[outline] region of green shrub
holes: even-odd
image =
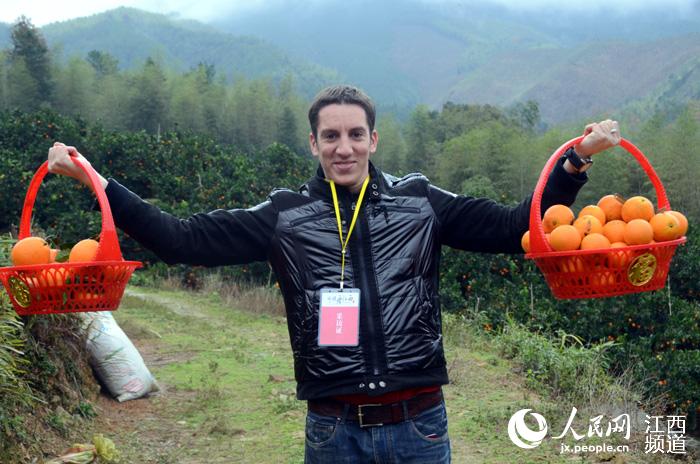
[[[25,347],[24,326],[21,320],[12,309],[7,295],[3,289],[0,295],[0,410],[10,410],[18,404],[29,405],[32,399],[31,391],[24,377],[26,373],[27,363],[22,353]],[[0,242],[0,266],[9,265],[8,258],[13,241],[4,237]]]
[[[609,398],[617,395],[611,394],[611,389],[618,393],[615,383],[608,372],[610,361],[607,351],[613,343],[607,342],[586,347],[578,337],[560,331],[556,340],[541,334],[533,333],[521,324],[509,320],[503,327],[502,332],[497,335],[496,342],[505,357],[514,360],[522,366],[522,370],[532,387],[578,405],[594,405],[602,398]]]

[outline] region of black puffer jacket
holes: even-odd
[[[440,385],[448,382],[442,339],[438,285],[440,246],[446,245],[465,250],[488,252],[520,252],[520,236],[528,227],[530,198],[513,208],[503,207],[490,200],[454,195],[432,186],[425,177],[415,174],[399,179],[384,174],[370,165],[371,180],[349,246],[349,254],[346,259],[346,286],[361,289],[360,344],[356,347],[319,347],[317,342],[319,297],[321,287],[337,288],[340,274],[340,243],[329,186],[321,171],[298,191],[276,190],[266,202],[247,210],[219,210],[182,220],[175,218],[143,201],[113,180],[109,182],[107,193],[117,225],[168,263],[184,263],[210,266],[269,260],[279,280],[284,299],[300,400],[334,395],[364,393],[377,395],[412,387]],[[543,196],[542,210],[555,203],[571,204],[587,177],[567,175],[560,163],[551,175]],[[341,214],[347,231],[357,196],[339,187]]]

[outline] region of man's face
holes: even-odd
[[[365,112],[361,106],[353,104],[332,104],[322,108],[319,112],[317,132],[317,137],[310,133],[310,143],[312,154],[318,158],[326,178],[333,180],[336,184],[344,186],[355,192],[359,191],[369,169],[369,156],[377,150],[378,135],[376,131],[370,132]]]

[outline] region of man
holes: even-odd
[[[158,210],[113,180],[99,179],[106,191],[117,225],[168,263],[183,263],[210,266],[268,260],[274,269],[284,297],[299,399],[308,400],[305,463],[449,463],[450,449],[441,385],[448,383],[442,340],[438,290],[439,255],[442,244],[469,251],[519,252],[520,237],[528,227],[530,199],[511,209],[489,200],[458,196],[434,187],[419,173],[399,179],[382,173],[368,161],[378,144],[374,104],[361,90],[347,86],[335,86],[319,92],[309,111],[311,152],[319,159],[318,173],[296,192],[278,189],[266,201],[250,209],[218,210],[181,220]],[[617,123],[609,120],[585,127],[586,138],[563,158],[550,177],[542,201],[543,210],[553,203],[571,204],[586,179],[587,158],[620,142]],[[83,172],[75,168],[68,155],[81,156],[75,149],[58,143],[49,150],[49,171],[73,176],[88,184]]]

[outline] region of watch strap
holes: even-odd
[[[565,158],[580,172],[587,170],[589,166],[594,162],[590,157],[583,158],[576,153],[574,147],[570,147],[564,154]]]

